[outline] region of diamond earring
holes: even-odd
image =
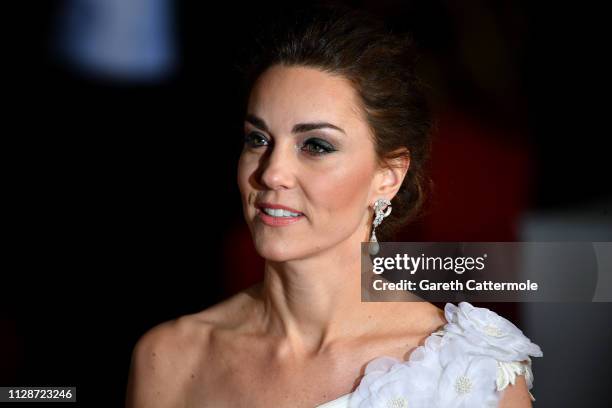
[[[372,227],[372,233],[370,238],[370,242],[369,251],[371,255],[376,255],[379,251],[379,245],[376,237],[375,230],[382,222],[384,218],[390,214],[392,209],[390,200],[384,199],[378,199],[373,205],[375,216]]]

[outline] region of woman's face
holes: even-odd
[[[243,204],[243,210],[258,253],[268,260],[283,261],[308,257],[335,246],[352,237],[358,242],[366,240],[369,223],[368,205],[379,197],[372,197],[374,177],[377,168],[374,147],[367,123],[358,107],[358,97],[348,80],[311,68],[274,65],[261,75],[251,91],[244,128],[245,140],[238,167],[238,182]],[[291,208],[299,216],[262,209],[261,206],[279,205]]]

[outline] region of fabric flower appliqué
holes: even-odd
[[[533,379],[530,356],[543,356],[540,348],[529,340],[515,325],[488,309],[475,307],[465,301],[458,306],[448,303],[445,307],[446,324],[443,329],[430,335],[421,346],[414,349],[406,362],[386,356],[372,360],[366,367],[365,374],[356,390],[350,395],[349,408],[421,408],[457,408],[496,407],[503,389],[516,381],[517,376],[524,374],[528,389],[532,388]]]
[[[431,408],[433,399],[437,390],[438,383],[442,370],[439,360],[439,338],[430,335],[423,346],[419,346],[412,352],[407,362],[388,357],[383,357],[373,360],[366,366],[365,373],[358,388],[351,396],[348,407],[371,408]]]
[[[438,391],[434,406],[439,407],[460,408],[483,407],[496,407],[498,400],[494,380],[497,368],[497,363],[493,358],[487,357],[470,357],[463,355],[459,355],[452,360],[444,370],[441,377]]]
[[[541,357],[542,353],[540,347],[530,341],[514,324],[490,310],[485,308],[477,308],[466,302],[461,302],[458,307],[449,303],[445,305],[445,317],[449,323],[444,327],[448,337],[456,337],[460,341],[465,340],[463,347],[466,352],[476,355],[488,355],[500,361],[525,361],[531,356]]]

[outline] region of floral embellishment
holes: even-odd
[[[533,376],[531,366],[531,360],[529,359],[525,362],[497,362],[498,366],[496,382],[496,386],[498,391],[505,389],[509,385],[514,385],[516,381],[516,377],[523,374],[529,391],[533,386]],[[536,401],[530,391],[529,394],[532,401]]]
[[[488,335],[494,337],[502,337],[504,333],[498,328],[496,326],[490,325],[488,325],[484,327],[484,332]]]
[[[387,402],[386,407],[389,408],[408,408],[407,400],[405,398],[401,397],[396,397],[398,398],[393,398],[388,401]]]
[[[458,307],[449,303],[445,305],[445,315],[448,322],[444,329],[450,337],[457,337],[466,342],[464,346],[467,352],[477,355],[488,355],[500,361],[521,361],[526,360],[531,356],[543,356],[539,346],[533,343],[512,323],[491,310],[484,308],[477,308],[466,302],[461,302]]]
[[[406,362],[386,356],[375,359],[366,365],[365,374],[355,392],[350,394],[348,405],[352,408],[399,408],[496,407],[503,389],[515,382],[517,376],[524,375],[529,390],[533,385],[530,356],[543,356],[540,348],[529,340],[515,325],[488,309],[475,307],[465,301],[458,305],[446,304],[445,315],[448,322],[443,329],[433,333],[419,346],[412,351]]]
[[[495,385],[493,380],[496,374],[497,365],[494,359],[487,357],[474,357],[470,358],[464,355],[460,355],[450,363],[445,369],[440,380],[438,392],[434,407],[494,407],[498,401],[498,397],[495,391]]]
[[[402,361],[389,357],[381,357],[371,361],[366,367],[364,376],[359,386],[351,396],[349,403],[350,407],[368,408],[372,407],[381,408],[395,407],[418,408],[432,408],[432,400],[435,393],[442,368],[439,362],[438,351],[440,340],[430,336],[423,345],[412,351],[407,361]]]
[[[466,394],[472,391],[473,386],[472,382],[469,377],[465,376],[461,376],[459,377],[458,377],[455,383],[455,391],[460,395]]]
[[[369,408],[373,407],[380,408],[398,407],[413,408],[431,408],[431,399],[434,394],[440,374],[440,367],[434,366],[435,360],[427,356],[422,360],[399,362],[391,366],[387,372],[383,373],[379,370],[368,371],[361,381],[360,385],[351,396],[349,403],[349,407]],[[377,365],[384,361],[374,361],[370,363]]]

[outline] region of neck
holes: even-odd
[[[361,303],[361,271],[362,253],[361,248],[362,234],[358,233],[338,245],[307,258],[282,262],[266,261],[264,279],[262,286],[263,310],[263,319],[266,332],[281,337],[290,353],[317,353],[336,340],[353,336],[359,328],[363,327],[360,323],[368,320],[368,314],[372,313],[372,304]],[[363,262],[370,262],[370,258],[366,255]]]

